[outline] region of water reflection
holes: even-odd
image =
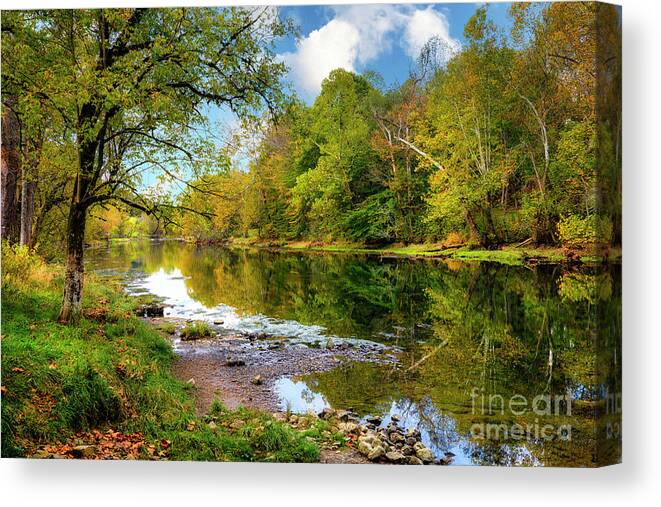
[[[280,401],[279,406],[280,410],[287,411],[298,414],[317,413],[330,406],[322,394],[313,392],[305,382],[292,380],[287,378],[280,378],[275,383],[274,389]]]
[[[153,293],[166,298],[174,315],[223,321],[227,333],[239,330],[262,331],[323,344],[328,336],[358,339],[402,347],[401,367],[354,364],[292,380],[284,379],[278,387],[283,403],[291,402],[294,412],[328,404],[338,409],[350,406],[364,416],[398,413],[408,425],[417,426],[437,454],[450,451],[457,455],[456,462],[478,464],[584,466],[618,458],[618,438],[611,438],[621,416],[609,409],[604,393],[620,393],[621,267],[613,266],[568,271],[559,266],[539,266],[531,268],[425,260],[381,259],[374,257],[199,248],[176,242],[131,242],[89,252],[90,267],[106,272],[127,273],[133,290]],[[509,406],[513,399],[531,404],[538,396],[569,396],[571,413],[541,414]],[[526,429],[571,426],[571,440],[564,440],[557,435],[545,438]],[[498,437],[480,438],[475,432],[476,425],[502,432]],[[475,395],[501,403],[476,407]],[[520,427],[527,437],[516,438]]]

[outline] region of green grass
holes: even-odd
[[[231,240],[231,245],[240,248],[278,248],[283,250],[300,251],[311,251],[353,254],[362,254],[388,256],[446,258],[469,262],[477,262],[484,261],[521,266],[531,262],[544,262],[557,263],[566,261],[567,257],[560,248],[548,247],[524,247],[518,248],[513,245],[507,245],[494,250],[477,249],[467,245],[457,248],[446,248],[438,244],[426,244],[392,245],[376,248],[368,248],[361,244],[351,243],[341,243],[323,244],[307,242],[261,242],[255,238],[238,238]],[[602,258],[588,255],[579,256],[581,262],[588,264],[602,262]],[[613,251],[608,260],[618,262],[621,258],[620,251]]]
[[[175,333],[178,325],[172,322],[163,322],[159,324],[155,327],[160,331],[161,331],[167,335],[171,335]]]
[[[194,340],[198,339],[207,338],[214,336],[214,332],[208,323],[203,321],[196,321],[187,323],[182,329],[181,332],[181,340]]]
[[[118,286],[86,277],[84,305],[88,311],[77,326],[57,323],[61,292],[61,270],[56,268],[54,277],[32,280],[28,275],[21,284],[12,282],[11,274],[3,271],[2,322],[2,457],[31,456],[40,446],[68,442],[80,431],[111,429],[126,433],[141,432],[146,441],[158,447],[163,440],[171,442],[165,459],[180,460],[265,461],[309,462],[318,461],[319,449],[315,436],[295,429],[265,413],[243,409],[231,411],[216,402],[207,416],[196,416],[191,386],[176,379],[170,369],[174,356],[169,343],[156,328],[134,316],[135,301],[124,295]],[[245,422],[238,429],[237,421]],[[40,265],[41,272],[48,268]]]

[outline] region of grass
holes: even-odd
[[[161,331],[167,335],[172,335],[176,332],[177,326],[178,325],[173,322],[163,322],[159,324],[155,327],[160,331]]]
[[[28,268],[15,257],[19,254],[3,244],[2,307],[2,457],[30,456],[41,448],[73,441],[81,434],[92,431],[141,435],[147,447],[162,451],[155,454],[144,454],[137,457],[178,460],[314,462],[320,457],[316,435],[300,431],[268,414],[241,408],[232,412],[216,402],[205,417],[196,414],[190,385],[175,379],[170,369],[174,356],[169,343],[156,328],[134,316],[135,301],[122,293],[118,285],[99,281],[87,274],[84,299],[85,315],[77,326],[57,323],[62,283],[61,269],[33,259],[34,266]]]
[[[311,251],[389,256],[445,258],[469,262],[487,261],[510,265],[522,266],[533,261],[556,263],[567,261],[567,257],[561,248],[547,247],[517,247],[513,245],[507,245],[495,250],[475,249],[468,245],[455,248],[446,248],[441,244],[411,244],[407,245],[395,244],[382,247],[369,248],[364,245],[356,243],[338,243],[326,244],[315,242],[296,241],[292,242],[261,242],[254,238],[236,238],[231,241],[232,246],[240,248],[275,248],[294,251]],[[580,259],[582,263],[591,264],[604,262],[602,258],[594,255],[581,255]],[[621,259],[621,254],[619,250],[613,250],[610,254],[609,261],[617,261]]]
[[[208,338],[213,337],[215,333],[207,322],[201,321],[196,321],[192,322],[188,322],[182,329],[180,335],[182,340],[195,340],[204,338]]]

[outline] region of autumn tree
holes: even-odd
[[[140,179],[147,173],[164,172],[175,177],[182,166],[194,172],[200,164],[212,164],[213,151],[199,131],[206,124],[201,109],[205,103],[226,107],[242,118],[253,116],[264,107],[274,113],[282,100],[281,79],[285,69],[283,64],[274,62],[272,46],[274,39],[288,32],[290,23],[281,21],[273,9],[224,8],[220,9],[158,9],[58,10],[23,12],[18,17],[25,28],[3,43],[20,46],[26,65],[8,69],[3,65],[3,81],[43,98],[46,103],[74,133],[76,162],[68,174],[72,181],[67,223],[67,255],[63,302],[60,319],[67,322],[75,321],[81,313],[85,224],[90,209],[104,203],[118,202],[154,214],[159,209],[139,192]],[[3,34],[13,31],[3,18]]]

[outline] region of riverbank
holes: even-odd
[[[357,243],[328,243],[305,241],[266,241],[253,238],[232,238],[227,241],[228,246],[236,248],[257,248],[288,251],[315,252],[374,255],[383,257],[434,258],[455,260],[468,262],[479,261],[495,262],[501,264],[519,266],[543,263],[580,263],[590,265],[600,264],[606,262],[621,262],[621,248],[611,248],[603,255],[599,256],[591,249],[580,249],[570,250],[554,247],[534,247],[511,245],[506,245],[494,250],[477,249],[467,245],[448,246],[441,244],[394,244],[381,247],[370,247]]]
[[[47,459],[118,459],[348,463],[449,464],[451,456],[437,459],[422,441],[420,432],[399,427],[395,416],[383,424],[362,420],[350,410],[335,411],[327,406],[319,413],[294,413],[279,404],[274,391],[274,382],[293,376],[330,369],[345,361],[386,361],[397,367],[394,351],[364,343],[328,343],[323,347],[306,347],[278,337],[258,335],[220,336],[209,323],[149,315],[163,313],[163,307],[151,296],[129,297],[118,282],[87,274],[83,316],[76,326],[57,322],[62,286],[62,267],[48,264],[25,250],[3,247],[2,304],[2,456]]]
[[[92,273],[86,276],[84,316],[76,326],[64,325],[56,321],[61,298],[62,268],[44,263],[38,257],[3,246],[2,301],[2,457],[235,461],[315,462],[320,460],[320,450],[332,443],[337,447],[344,444],[343,437],[330,433],[328,422],[314,419],[303,428],[296,428],[266,412],[242,407],[231,410],[215,398],[203,414],[196,411],[194,385],[177,379],[172,372],[176,357],[165,334],[135,315],[136,300],[125,295],[117,283],[96,279]]]

